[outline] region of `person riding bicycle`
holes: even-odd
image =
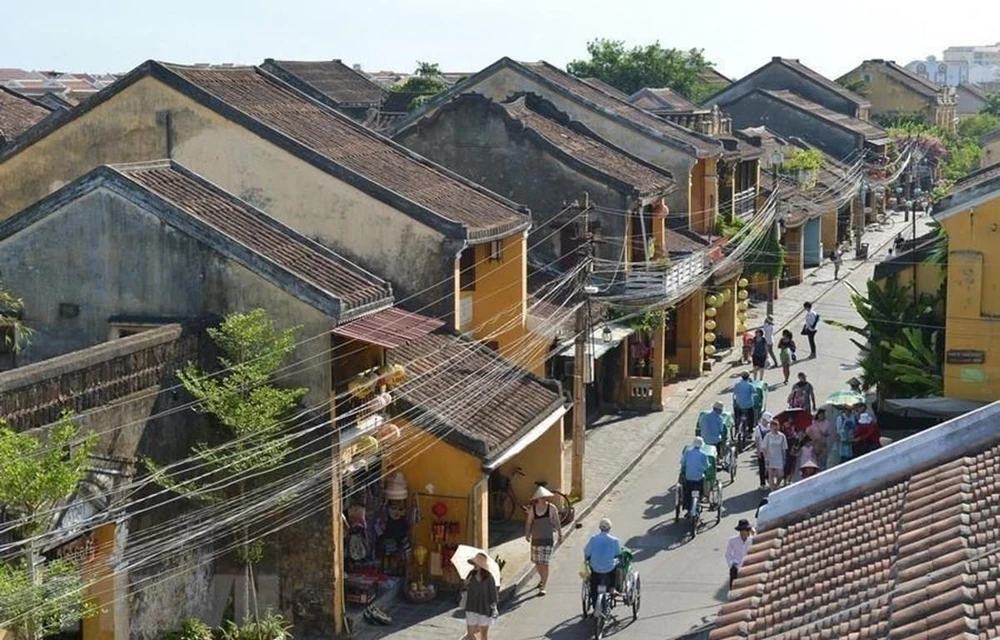
[[[621,545],[618,539],[610,534],[612,524],[609,518],[602,518],[599,523],[599,531],[588,540],[583,552],[585,560],[590,569],[590,602],[591,608],[596,608],[598,588],[602,584],[610,591],[615,590],[616,575],[621,549]]]
[[[685,511],[689,514],[693,491],[697,490],[700,495],[704,495],[704,483],[711,464],[711,459],[703,450],[705,443],[702,437],[696,436],[691,445],[685,448],[682,454],[683,499]]]
[[[746,415],[746,426],[748,433],[755,423],[755,404],[756,388],[750,380],[750,373],[745,371],[741,375],[740,380],[735,383],[733,389],[734,423],[738,426],[742,417]]]

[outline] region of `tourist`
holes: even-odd
[[[525,527],[525,537],[530,544],[530,560],[534,565],[540,579],[539,586],[539,595],[546,596],[546,587],[549,574],[549,566],[553,549],[557,538],[560,544],[563,536],[557,508],[547,500],[554,495],[544,487],[539,486],[532,498],[532,503],[527,515]]]
[[[738,533],[731,537],[727,545],[725,553],[725,559],[729,569],[729,588],[732,589],[734,581],[738,577],[738,573],[744,563],[749,550],[752,544],[752,537],[755,532],[747,519],[740,519],[735,529]]]
[[[806,336],[810,347],[810,358],[816,358],[816,353],[815,336],[818,329],[819,315],[813,311],[813,306],[811,302],[806,302],[802,305],[805,310],[805,315],[804,324],[801,333]]]
[[[819,408],[816,412],[810,425],[806,430],[806,434],[809,436],[815,459],[820,468],[823,468],[828,455],[830,435],[829,426],[825,409]]]
[[[793,386],[787,400],[789,408],[799,408],[811,414],[816,404],[815,392],[812,384],[808,381],[805,372],[799,372],[797,376],[798,380]]]
[[[783,480],[785,465],[785,460],[788,449],[788,442],[786,437],[780,430],[780,425],[778,421],[772,419],[767,433],[762,440],[762,445],[768,476],[768,484],[771,490],[777,489]]]
[[[767,344],[761,329],[756,329],[751,353],[752,371],[753,379],[763,381],[767,358]]]
[[[839,274],[841,267],[843,263],[843,252],[841,248],[837,246],[832,253],[831,256],[834,268],[834,274],[835,280],[839,280]]]
[[[853,458],[853,444],[855,435],[856,423],[856,417],[854,412],[850,409],[844,409],[837,418],[836,430],[839,441],[839,462],[845,462]]]
[[[782,369],[784,384],[788,384],[790,376],[790,366],[794,357],[796,347],[791,332],[787,329],[782,332],[782,335],[778,343],[779,354],[779,358]]]
[[[871,414],[862,409],[859,413],[857,420],[857,425],[854,435],[853,447],[855,457],[857,457],[879,448],[881,445],[881,440],[878,426]]]
[[[767,347],[767,352],[775,368],[779,365],[774,349],[774,325],[772,316],[768,315],[765,319],[762,328],[763,333]]]
[[[759,477],[759,488],[764,489],[767,485],[767,467],[763,442],[765,437],[768,433],[770,424],[773,419],[772,413],[765,411],[754,429],[754,439],[757,456],[758,471]]]
[[[498,587],[489,569],[487,556],[480,552],[473,558],[467,561],[475,567],[466,578],[465,611],[467,631],[464,640],[488,640],[488,629],[495,623],[498,616]]]

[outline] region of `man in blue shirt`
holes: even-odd
[[[746,424],[750,429],[756,424],[755,413],[755,402],[756,390],[750,379],[749,373],[744,371],[741,375],[741,379],[737,381],[733,387],[734,420],[736,425],[739,425],[742,416],[746,415]]]
[[[723,414],[723,403],[716,401],[711,412],[701,415],[699,419],[700,425],[700,434],[706,444],[714,446],[719,446],[725,439],[725,418]]]
[[[603,518],[599,524],[599,531],[590,538],[584,549],[584,557],[590,568],[590,597],[591,607],[595,607],[599,585],[604,584],[609,591],[615,589],[615,575],[621,549],[620,540],[609,534],[613,523],[607,518]]]
[[[711,464],[709,457],[702,449],[705,443],[701,437],[695,437],[691,445],[686,448],[682,454],[682,469],[684,480],[683,498],[685,511],[690,511],[692,492],[696,490],[702,493],[705,474]]]

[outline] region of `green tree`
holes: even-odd
[[[438,63],[433,63],[418,61],[414,74],[404,82],[391,86],[389,90],[395,92],[414,93],[423,96],[432,96],[445,90],[449,87],[442,77],[442,72]]]
[[[0,627],[12,631],[16,640],[39,640],[60,631],[66,626],[97,613],[96,607],[87,600],[79,566],[65,561],[45,561],[40,552],[36,537],[46,532],[52,521],[54,508],[73,494],[88,471],[88,461],[95,444],[93,435],[81,439],[69,413],[64,413],[58,423],[49,429],[45,437],[15,432],[0,419],[0,500],[16,525],[16,533],[24,539],[21,555],[14,563],[0,565]]]
[[[628,48],[622,40],[595,39],[587,44],[588,59],[574,60],[567,65],[567,70],[577,77],[595,77],[630,95],[644,87],[669,88],[695,101],[704,96],[706,83],[699,74],[712,68],[711,63],[706,60],[701,49],[691,49],[687,51],[671,48],[664,48],[658,41],[648,45]]]
[[[22,349],[28,342],[32,333],[31,329],[25,325],[21,319],[24,309],[24,301],[0,282],[0,329],[3,329],[3,340],[16,351]],[[7,329],[14,329],[8,332]]]
[[[986,104],[980,113],[1000,117],[1000,92],[994,92],[988,96]]]
[[[978,139],[979,137],[1000,127],[1000,117],[984,113],[961,120],[958,125],[958,134],[969,138]]]
[[[200,480],[183,479],[184,471],[169,473],[152,460],[145,461],[160,483],[194,500],[211,503],[226,500],[241,504],[247,491],[263,481],[262,476],[282,464],[292,448],[282,422],[308,390],[303,388],[282,388],[273,384],[274,375],[294,349],[296,328],[279,330],[261,308],[247,313],[234,313],[227,316],[218,327],[207,329],[219,352],[218,363],[224,373],[215,375],[190,362],[178,375],[183,385],[197,401],[196,410],[212,416],[225,432],[228,440],[221,445],[199,444],[193,450]],[[239,533],[237,554],[245,569],[246,607],[243,612],[244,619],[248,618],[254,564],[262,558],[263,544],[253,540],[248,527],[244,526]]]

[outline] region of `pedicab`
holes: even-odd
[[[734,432],[733,426],[734,426],[733,414],[723,410],[723,422],[724,428],[722,442],[726,444],[722,451],[718,451],[715,455],[717,459],[717,469],[723,471],[727,471],[729,475],[729,484],[734,483],[737,470],[737,463],[736,452],[733,446],[732,439]],[[702,436],[702,421],[707,415],[712,413],[711,409],[700,412],[696,425],[695,436]]]
[[[696,490],[692,491],[689,504],[684,505],[684,491],[685,477],[683,465],[683,458],[691,444],[683,450],[681,458],[682,462],[677,484],[675,486],[675,522],[680,521],[682,507],[686,508],[686,516],[692,539],[695,537],[701,524],[701,520],[703,496],[709,497],[708,511],[715,511],[717,524],[721,521],[723,496],[722,491],[722,483],[718,481],[717,447],[705,443],[701,449],[709,458],[709,464],[706,470],[702,484],[701,491]]]
[[[582,580],[581,597],[583,616],[585,620],[593,609],[595,640],[600,640],[613,617],[613,612],[616,607],[623,605],[631,608],[633,622],[637,619],[641,601],[641,581],[639,573],[633,563],[633,551],[623,547],[618,557],[618,566],[615,572],[615,587],[610,593],[605,585],[598,585],[596,605],[591,610],[590,595],[590,569],[586,564],[580,574]]]

